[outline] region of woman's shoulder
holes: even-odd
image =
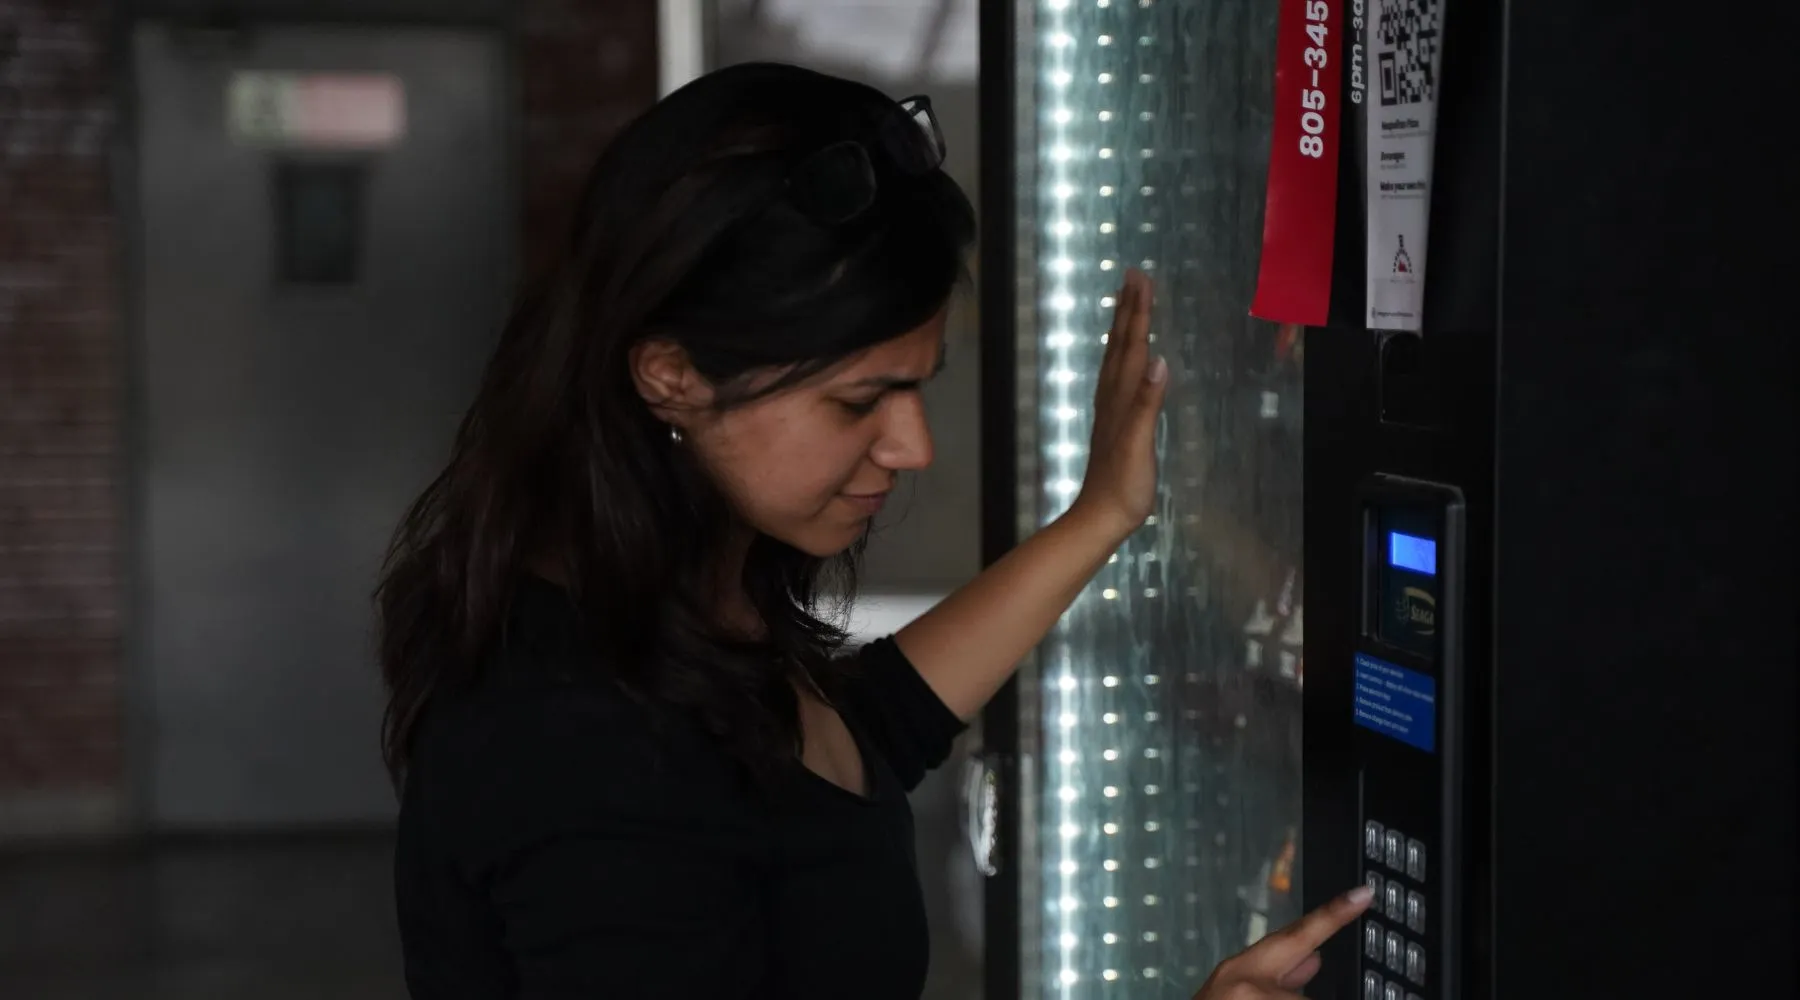
[[[530,841],[627,823],[678,827],[742,823],[754,809],[743,778],[729,755],[690,721],[632,697],[595,664],[582,669],[568,658],[576,654],[513,637],[497,648],[479,682],[464,690],[433,699],[418,727],[408,781],[407,805],[429,824],[447,832],[462,852],[489,857],[525,846]]]
[[[649,761],[704,753],[708,748],[682,720],[629,693],[592,644],[584,640],[577,613],[562,589],[532,578],[520,586],[505,617],[504,626],[474,680],[430,699],[413,752],[420,761],[449,759],[465,770],[472,759],[490,761],[492,767],[527,767],[555,771],[579,766],[584,772],[626,770],[637,774]]]
[[[557,667],[507,649],[491,656],[480,679],[467,687],[434,695],[423,712],[413,749],[415,765],[445,778],[461,773],[472,773],[477,760],[494,769],[529,767],[559,770],[576,763],[586,768],[677,745],[624,691],[603,677],[574,677],[560,673]]]
[[[480,681],[467,689],[432,700],[419,727],[414,753],[415,767],[433,772],[433,784],[503,775],[514,781],[538,774],[547,779],[585,779],[584,784],[640,785],[673,777],[725,771],[730,758],[690,720],[631,695],[599,665],[579,665],[545,659],[536,652],[508,646],[495,653]]]

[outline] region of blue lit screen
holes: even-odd
[[[1390,567],[1435,577],[1437,564],[1437,545],[1434,539],[1411,535],[1396,531],[1388,531],[1388,554]]]

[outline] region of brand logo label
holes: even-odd
[[[1414,587],[1405,587],[1396,599],[1396,615],[1413,634],[1420,636],[1436,636],[1436,603],[1434,595],[1422,589]]]

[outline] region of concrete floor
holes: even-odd
[[[115,853],[60,852],[0,857],[0,998],[15,1000],[405,1000],[391,892],[391,840],[374,836],[239,843],[172,844]]]
[[[264,838],[241,841],[179,841],[116,851],[61,850],[0,856],[0,1000],[406,1000],[391,887],[392,839],[384,835]],[[952,769],[934,776],[914,795],[934,951],[927,1000],[976,1000],[980,996],[979,881],[956,835]]]

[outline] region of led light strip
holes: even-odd
[[[1079,412],[1072,402],[1074,334],[1067,327],[1075,305],[1072,283],[1074,264],[1069,252],[1075,225],[1068,212],[1075,193],[1069,166],[1076,156],[1069,130],[1074,115],[1068,101],[1075,41],[1068,29],[1068,0],[1045,0],[1044,66],[1047,72],[1048,120],[1043,126],[1048,137],[1049,218],[1044,244],[1048,252],[1043,278],[1052,329],[1046,340],[1054,432],[1045,436],[1044,469],[1048,476],[1044,510],[1046,523],[1066,510],[1079,488],[1073,470],[1082,449],[1073,436]],[[1053,913],[1058,971],[1053,985],[1060,997],[1069,997],[1081,978],[1075,966],[1075,950],[1079,945],[1076,842],[1083,830],[1077,819],[1078,806],[1076,730],[1079,724],[1077,683],[1067,641],[1060,643],[1051,687],[1050,767],[1054,778],[1046,785],[1057,790],[1057,891]]]

